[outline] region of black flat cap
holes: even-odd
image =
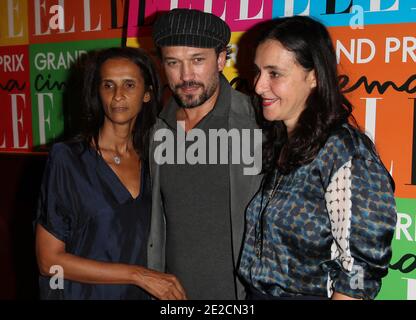
[[[228,45],[230,39],[231,33],[230,29],[226,23],[220,18],[213,14],[191,9],[174,9],[159,17],[156,21],[153,27],[153,38],[155,45],[159,47],[168,46],[186,46],[202,48],[214,48]]]

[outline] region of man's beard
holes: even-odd
[[[205,103],[208,99],[212,97],[215,92],[219,82],[218,80],[210,82],[210,83],[207,89],[203,83],[195,81],[185,81],[181,84],[174,86],[174,95],[176,99],[183,108],[194,108],[200,106]],[[179,89],[188,87],[192,87],[197,88],[202,87],[203,91],[200,95],[193,95],[179,94]]]

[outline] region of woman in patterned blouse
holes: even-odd
[[[240,262],[239,273],[248,285],[248,299],[374,299],[381,287],[381,279],[386,275],[392,253],[391,242],[396,222],[396,212],[393,192],[394,183],[381,161],[371,140],[359,130],[352,115],[352,106],[342,93],[338,84],[336,55],[327,29],[320,23],[308,17],[295,16],[271,21],[267,32],[263,33],[256,50],[255,61],[257,72],[255,88],[264,119],[263,127],[266,133],[267,141],[264,148],[263,167],[265,175],[261,188],[248,207],[246,213],[246,233]]]

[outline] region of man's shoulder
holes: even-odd
[[[232,88],[231,91],[231,97],[230,116],[234,117],[245,118],[249,121],[251,122],[255,121],[255,110],[251,100],[249,96],[243,93]]]
[[[243,103],[243,104],[252,108],[252,105],[251,100],[249,96],[233,88],[232,87],[230,91],[231,93],[231,100],[233,106],[236,102]],[[237,107],[238,107],[238,105],[234,106]]]
[[[156,130],[160,129],[167,128],[168,128],[168,126],[160,117],[156,117],[156,120],[152,127],[150,131],[152,135]]]

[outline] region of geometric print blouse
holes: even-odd
[[[389,174],[376,154],[364,142],[360,133],[349,125],[344,125],[341,129],[332,134],[312,162],[298,168],[288,175],[281,175],[276,171],[264,177],[261,187],[246,210],[246,230],[238,272],[245,282],[263,293],[279,297],[289,297],[305,295],[312,296],[331,297],[334,291],[356,298],[367,299],[374,299],[381,287],[381,280],[387,273],[392,254],[391,243],[397,219],[396,206]]]

